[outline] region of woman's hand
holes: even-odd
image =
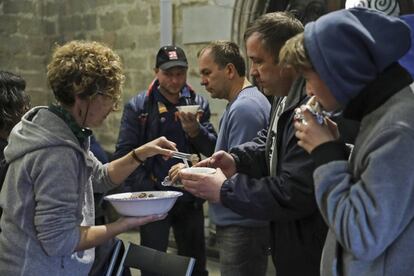
[[[152,222],[165,219],[168,214],[158,214],[160,215],[155,215],[140,217],[122,217],[114,222],[107,224],[103,225],[89,226],[80,226],[80,239],[78,244],[75,249],[75,251],[80,251],[94,247],[99,245],[111,238],[119,234],[130,230],[135,229],[142,225]]]
[[[137,229],[139,226],[147,224],[156,221],[165,219],[167,215],[167,213],[165,214],[153,215],[149,216],[137,217],[121,217],[116,221],[125,226],[122,232],[128,231],[133,229]]]
[[[324,119],[324,123],[321,125],[317,122],[313,114],[304,106],[302,106],[300,112],[303,114],[306,124],[302,123],[300,120],[296,120],[294,124],[296,131],[295,135],[298,139],[298,145],[303,148],[309,153],[313,152],[313,149],[322,144],[331,141],[337,140],[339,137],[339,132],[336,124],[330,119],[326,117]]]
[[[175,143],[168,140],[164,137],[160,137],[158,138],[153,140],[141,146],[135,150],[135,152],[139,159],[143,161],[148,158],[154,156],[158,154],[163,155],[164,158],[167,159],[171,157],[173,151],[177,151]]]

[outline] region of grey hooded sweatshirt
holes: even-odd
[[[94,260],[94,249],[74,252],[80,238],[80,226],[87,226],[94,225],[94,210],[93,191],[104,192],[114,187],[108,175],[106,166],[101,164],[89,150],[89,140],[81,145],[67,124],[60,118],[45,107],[36,107],[27,113],[13,130],[9,138],[9,144],[5,151],[5,157],[10,166],[0,196],[0,204],[3,209],[3,215],[0,223],[2,231],[0,235],[0,275],[87,275]]]
[[[413,81],[409,73],[396,63],[408,50],[411,44],[409,27],[399,19],[374,10],[357,8],[330,13],[305,26],[305,45],[313,66],[336,100],[344,106],[343,113],[344,118],[360,121],[360,127],[351,156],[348,161],[344,149],[344,145],[338,141],[324,143],[315,148],[311,153],[317,167],[314,172],[315,192],[316,200],[329,229],[322,255],[321,276],[414,276],[414,175],[413,171],[414,155],[414,91],[410,85]]]

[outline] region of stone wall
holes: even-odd
[[[125,66],[126,80],[124,87],[124,101],[128,99],[138,91],[146,88],[154,76],[153,71],[155,55],[159,47],[160,28],[159,0],[72,0],[68,1],[54,0],[0,0],[0,69],[7,70],[23,75],[27,82],[27,90],[31,97],[33,105],[45,105],[54,100],[46,82],[46,66],[49,60],[54,45],[75,39],[95,40],[105,43],[116,51],[121,57]],[[182,45],[182,10],[187,7],[207,4],[207,0],[173,0],[173,42],[183,47],[190,61],[189,80],[198,81],[198,73],[196,67],[196,53],[204,44],[190,44]],[[102,127],[94,130],[95,134],[106,150],[112,152],[118,135],[119,123],[122,112],[110,114]],[[217,123],[218,113],[214,112],[213,122]]]

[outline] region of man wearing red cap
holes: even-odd
[[[208,102],[202,97],[196,94],[186,82],[188,63],[184,51],[176,46],[162,46],[158,52],[154,69],[156,77],[147,90],[133,97],[125,106],[122,118],[120,131],[116,149],[115,156],[122,156],[137,146],[152,140],[156,137],[163,136],[176,143],[177,149],[181,152],[210,156],[214,151],[217,135],[212,125],[209,121],[210,113]],[[187,192],[179,189],[185,193],[178,200],[166,219],[140,228],[141,244],[162,251],[166,251],[168,245],[169,229],[173,229],[179,255],[190,256],[196,259],[193,275],[207,275],[205,254],[203,201]],[[157,157],[147,159],[144,165],[139,167],[125,182],[125,191],[176,190],[180,188],[162,186],[161,183],[168,174],[169,168],[181,161],[177,159],[166,160]],[[199,111],[195,114],[183,112],[178,112],[177,107],[184,105],[199,105]],[[142,275],[149,275],[147,272]]]

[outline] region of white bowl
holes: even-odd
[[[183,192],[173,191],[147,191],[143,192],[135,192],[121,193],[109,195],[104,197],[104,199],[109,201],[120,215],[125,216],[144,216],[167,213],[172,207],[179,196],[183,195]],[[140,198],[140,196],[144,196],[145,195],[147,196]]]
[[[181,112],[191,113],[196,114],[200,107],[200,105],[187,105],[183,106],[176,106],[177,110]]]
[[[189,168],[184,168],[180,170],[181,172],[195,174],[214,174],[216,171],[216,169],[208,167],[191,167]]]

